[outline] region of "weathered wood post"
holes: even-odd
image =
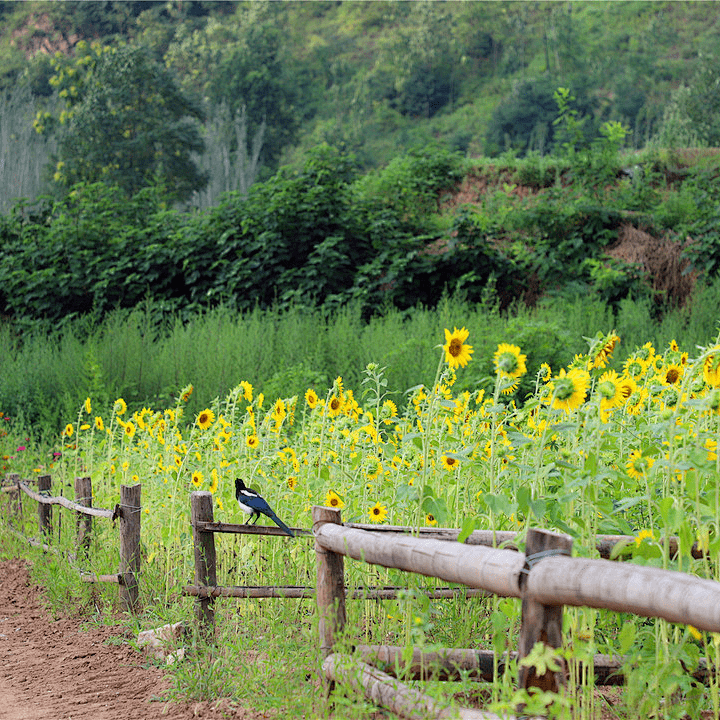
[[[13,493],[15,496],[15,512],[16,518],[22,514],[22,507],[21,492],[19,487],[20,477],[19,473],[8,473],[7,476],[8,484],[15,487],[15,492]],[[12,509],[12,502],[11,507]]]
[[[38,517],[40,533],[50,537],[52,533],[52,505],[38,502]],[[51,475],[41,475],[37,477],[38,492],[42,495],[50,495],[51,487]]]
[[[92,527],[92,516],[83,514],[78,512],[76,518],[77,544],[78,548],[82,547],[86,556],[89,557],[90,546]],[[89,476],[75,477],[75,502],[86,507],[92,507],[92,482]]]
[[[217,587],[216,560],[216,553],[214,533],[201,530],[198,526],[198,522],[213,522],[213,506],[212,493],[205,491],[196,491],[191,493],[191,519],[193,531],[194,556],[195,564],[195,585]],[[198,596],[196,603],[196,615],[201,633],[209,640],[214,637],[214,598]]]
[[[541,642],[553,648],[562,647],[562,627],[563,605],[544,605],[525,593],[528,574],[532,572],[533,565],[546,557],[559,554],[570,555],[572,548],[572,540],[569,536],[536,529],[529,529],[526,538],[526,564],[520,576],[520,588],[523,593],[522,600],[522,622],[518,644],[518,662],[529,654],[537,642]],[[558,692],[560,686],[566,683],[566,669],[562,663],[559,671],[548,670],[539,677],[534,668],[520,665],[518,684],[521,689],[538,688],[544,691]]]
[[[319,616],[320,651],[323,659],[332,653],[338,634],[344,627],[346,620],[344,568],[343,555],[325,549],[315,540],[317,567],[316,599]],[[313,528],[314,533],[325,523],[341,524],[341,510],[315,505],[312,510]]]
[[[138,597],[138,577],[141,562],[140,549],[141,509],[141,484],[130,486],[120,485],[120,556],[119,573],[120,577],[119,594],[121,605],[127,610],[133,612],[136,608]]]

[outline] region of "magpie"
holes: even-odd
[[[260,515],[264,514],[272,520],[287,534],[292,537],[295,537],[293,531],[283,522],[278,517],[265,500],[258,493],[251,489],[246,487],[242,479],[236,477],[235,484],[235,496],[242,510],[249,515],[248,523],[253,516],[255,517],[251,524],[255,524]]]

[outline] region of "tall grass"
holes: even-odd
[[[195,386],[188,410],[195,413],[245,379],[261,389],[270,399],[300,395],[311,385],[328,386],[337,375],[358,388],[368,361],[387,368],[387,390],[398,405],[403,406],[407,389],[433,380],[438,361],[434,341],[442,336],[443,328],[464,325],[472,332],[477,360],[460,379],[465,389],[490,386],[493,371],[490,359],[499,342],[520,342],[529,359],[529,376],[542,361],[559,366],[588,348],[585,338],[615,328],[623,341],[615,356],[621,359],[648,340],[663,348],[672,338],[685,347],[707,342],[718,332],[716,311],[720,300],[720,281],[697,289],[685,308],[667,311],[659,321],[648,301],[623,301],[615,310],[597,299],[548,299],[534,309],[519,307],[502,313],[491,298],[481,303],[467,303],[461,298],[447,298],[435,309],[391,310],[364,322],[359,307],[347,306],[331,314],[305,308],[238,313],[223,306],[182,320],[173,316],[160,319],[152,305],[112,314],[100,324],[88,326],[87,320],[69,323],[57,332],[19,330],[10,323],[0,324],[0,410],[36,433],[57,434],[89,394],[103,410],[120,396],[133,408],[167,403],[187,384]]]

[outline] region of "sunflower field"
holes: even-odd
[[[196,415],[184,412],[194,388],[184,387],[172,407],[129,410],[124,399],[118,397],[108,418],[95,414],[89,397],[63,431],[62,456],[54,471],[60,476],[92,475],[96,506],[112,507],[122,484],[142,483],[143,531],[146,570],[156,597],[167,601],[193,576],[189,494],[198,488],[213,493],[215,520],[244,522],[234,497],[234,478],[240,477],[260,492],[288,525],[309,528],[313,504],[342,508],[344,521],[461,528],[461,538],[478,528],[524,532],[530,525],[570,533],[576,555],[597,556],[595,537],[602,534],[629,536],[614,552],[628,561],[719,578],[720,519],[720,343],[685,351],[673,341],[664,349],[645,343],[613,370],[613,354],[621,340],[613,330],[588,339],[587,353],[575,356],[565,368],[541,364],[527,396],[519,397],[520,380],[527,380],[526,355],[512,342],[499,343],[493,358],[495,374],[493,391],[453,391],[458,377],[474,359],[467,329],[446,330],[433,383],[410,388],[402,399],[388,395],[384,368],[369,362],[359,388],[349,388],[338,376],[329,388],[309,387],[303,397],[267,398],[246,380]],[[625,656],[626,706],[636,712],[678,717],[710,708],[716,717],[720,709],[718,680],[704,688],[688,674],[702,661],[720,666],[720,637],[695,630],[596,610],[567,608],[566,619],[569,657],[579,662],[598,652]],[[347,566],[348,584],[411,584],[407,595],[385,605],[359,604],[356,626],[368,641],[397,640],[411,644],[513,649],[519,618],[519,601],[494,598],[472,606],[431,602],[412,590],[419,583],[395,571],[363,568],[357,562]],[[217,536],[221,584],[314,584],[315,559],[311,544],[295,539]],[[569,696],[545,705],[543,710],[562,717],[592,717],[597,702],[589,679],[579,668],[570,680]],[[514,701],[510,677],[507,683],[487,690],[486,701],[501,709]],[[678,537],[678,553],[671,557],[662,537]],[[677,698],[676,712],[663,704],[670,692]],[[692,556],[693,545],[705,551],[701,560]]]

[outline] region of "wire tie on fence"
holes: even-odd
[[[528,576],[533,567],[541,560],[553,556],[570,556],[571,552],[567,549],[563,548],[551,548],[526,556],[524,565],[520,572]]]

